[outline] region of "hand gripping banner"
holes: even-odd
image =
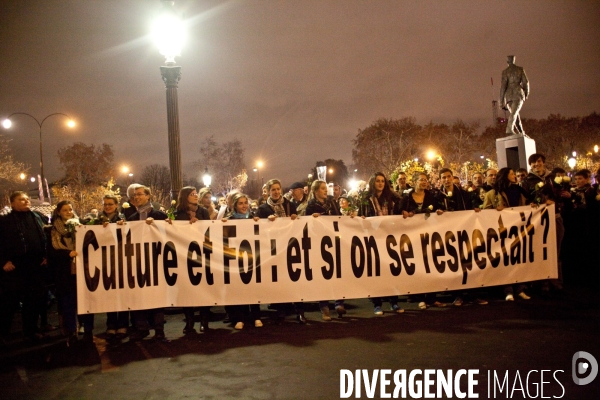
[[[261,220],[198,221],[192,224],[187,221],[128,222],[124,225],[81,226],[76,230],[78,313],[89,313],[171,307],[293,302],[375,297],[455,290],[558,278],[554,206],[536,208],[520,207],[499,211],[494,210],[450,212],[429,215],[419,214],[407,219],[397,216],[366,218],[304,216],[297,219],[279,218],[275,221]]]

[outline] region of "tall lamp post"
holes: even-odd
[[[183,43],[184,31],[181,19],[174,10],[174,1],[168,1],[162,0],[162,6],[163,8],[161,14],[155,24],[154,31],[154,36],[161,54],[165,56],[165,66],[160,67],[161,75],[166,87],[167,118],[168,128],[169,161],[171,182],[171,200],[177,199],[179,191],[182,186],[182,175],[179,120],[177,90],[179,81],[181,76],[181,67],[175,65],[175,57],[181,55],[181,50]]]
[[[12,124],[11,117],[17,115],[23,115],[27,116],[31,118],[38,124],[39,128],[39,138],[40,160],[40,175],[41,199],[43,202],[46,197],[50,201],[47,182],[45,179],[43,163],[43,155],[42,132],[42,127],[45,121],[50,117],[57,115],[62,116],[68,118],[67,126],[71,128],[75,127],[75,123],[67,114],[61,113],[53,113],[47,116],[40,121],[36,118],[30,114],[22,112],[16,112],[8,116],[2,123],[4,128],[7,129],[11,128]]]

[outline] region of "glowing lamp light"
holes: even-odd
[[[71,120],[70,120],[67,122],[67,126],[70,128],[72,128],[76,126],[76,125],[75,121]]]
[[[577,156],[577,152],[575,151],[573,151],[572,154],[573,157],[576,157]]]
[[[165,58],[166,64],[175,64],[175,57],[180,56],[182,48],[186,40],[186,36],[184,24],[181,18],[175,11],[173,7],[174,1],[163,1],[163,9],[161,13],[154,23],[152,29],[152,36],[160,52]]]
[[[599,146],[597,145],[595,145],[594,148],[593,147],[595,153],[598,153],[599,149]]]
[[[207,166],[205,169],[205,173],[203,176],[203,182],[205,187],[209,187],[212,182],[212,178],[208,171]]]
[[[32,176],[30,179],[30,180],[32,183],[36,181],[36,178]]]
[[[436,156],[435,152],[433,150],[429,150],[426,155],[427,159],[429,160],[433,160]]]
[[[570,168],[573,169],[575,168],[576,164],[577,163],[575,158],[569,158],[567,162]]]
[[[9,129],[12,125],[12,123],[10,119],[4,119],[2,123],[2,124],[5,129]]]
[[[350,180],[349,183],[350,188],[352,191],[357,190],[358,186],[358,181],[354,180]]]
[[[26,177],[27,176],[23,173],[22,172],[19,176],[21,180],[24,180]]]

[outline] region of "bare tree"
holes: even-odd
[[[167,166],[156,164],[152,164],[144,168],[141,174],[140,181],[139,183],[150,187],[153,195],[153,200],[161,204],[166,208],[169,208],[171,183],[170,180],[170,171]]]

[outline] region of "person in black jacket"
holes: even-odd
[[[342,215],[338,203],[333,196],[329,196],[328,193],[327,183],[325,181],[315,180],[312,184],[306,210],[306,215],[311,215],[314,217],[318,217],[322,215],[337,216]],[[323,321],[332,321],[329,310],[329,301],[319,301],[319,307],[321,311]],[[347,312],[344,306],[344,300],[339,300],[335,300],[335,309],[340,318]]]
[[[209,211],[198,203],[200,198],[195,187],[189,186],[185,186],[179,193],[176,211],[175,220],[188,220],[191,224],[199,220],[210,220]],[[194,328],[195,318],[194,314],[195,312],[195,307],[184,307],[184,312],[186,324],[183,330],[183,334],[191,334],[196,333]],[[199,307],[200,313],[200,330],[204,332],[208,331],[209,327],[210,307],[208,306]]]
[[[31,205],[28,195],[24,192],[18,191],[11,194],[10,199],[12,209],[0,216],[0,339],[9,334],[14,314],[18,308],[20,302],[22,302],[22,316],[23,332],[26,338],[34,340],[44,337],[37,326],[37,319],[46,305],[46,297],[47,291],[44,285],[44,270],[46,266],[46,237],[43,230],[45,217],[38,213],[31,210]]]
[[[400,207],[400,210],[404,218],[408,218],[412,217],[416,214],[428,214],[433,213],[442,214],[443,212],[433,191],[427,189],[429,182],[428,175],[424,172],[417,172],[412,176],[413,187],[414,189],[404,194]],[[443,304],[435,300],[435,293],[427,293],[421,295],[415,296],[420,309],[425,309],[429,306],[443,306]]]
[[[130,339],[136,341],[141,340],[149,335],[150,324],[149,323],[149,318],[152,318],[152,327],[155,331],[154,339],[163,341],[165,340],[164,327],[164,308],[132,311],[132,315],[135,325],[136,331],[130,335]],[[155,210],[150,202],[151,194],[151,189],[143,185],[135,188],[133,199],[134,205],[137,211],[127,218],[127,221],[146,221],[146,223],[151,224],[156,220],[168,220],[167,214],[161,211]]]
[[[401,198],[391,189],[389,181],[382,172],[377,172],[371,176],[369,183],[369,187],[366,193],[366,204],[362,203],[359,211],[359,215],[365,217],[400,215]],[[374,315],[383,315],[382,302],[387,299],[393,312],[402,313],[405,311],[398,305],[398,296],[390,296],[388,297],[377,297],[371,298],[374,308]]]

